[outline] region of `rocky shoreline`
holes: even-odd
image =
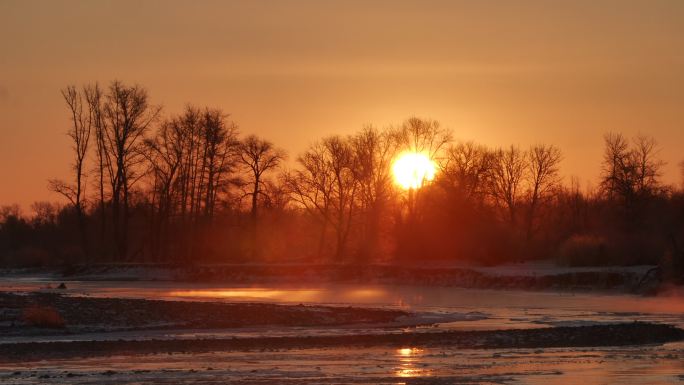
[[[350,307],[287,305],[256,303],[237,303],[174,301],[135,299],[74,297],[53,293],[33,293],[21,294],[0,292],[0,336],[27,335],[60,335],[72,333],[172,329],[213,329],[261,326],[335,326],[355,324],[385,324],[394,322],[410,313],[399,310]],[[50,323],[50,317],[64,321]],[[48,318],[43,325],[39,324],[40,318]]]

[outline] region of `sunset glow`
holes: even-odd
[[[684,381],[684,129],[684,0],[558,1],[380,1],[0,0],[0,342],[0,372],[1,384],[20,385],[103,383],[140,384],[267,382],[277,384],[344,383],[466,383],[676,385]]]
[[[425,154],[408,152],[399,156],[395,161],[392,168],[393,173],[396,183],[404,189],[416,189],[422,187],[426,181],[433,181],[436,171],[436,164]]]

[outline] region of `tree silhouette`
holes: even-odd
[[[529,161],[526,153],[522,151],[517,146],[511,146],[506,149],[499,149],[494,154],[494,161],[492,170],[491,191],[490,191],[498,205],[505,210],[507,219],[512,226],[517,225],[517,216],[522,197],[523,191],[522,185],[525,179],[528,169]]]
[[[389,130],[381,131],[371,126],[366,126],[357,134],[350,138],[351,145],[355,159],[354,163],[355,169],[354,174],[358,182],[358,192],[357,197],[361,219],[359,224],[360,244],[359,257],[363,260],[369,260],[376,257],[381,253],[380,246],[380,237],[382,229],[383,221],[387,215],[396,192],[392,187],[391,164],[399,149],[399,143],[394,132]]]
[[[263,179],[264,174],[277,168],[285,158],[285,152],[275,148],[271,142],[260,138],[254,135],[248,135],[239,145],[239,159],[242,165],[246,169],[248,176],[248,182],[251,187],[248,194],[251,198],[251,206],[250,213],[252,224],[252,249],[253,257],[257,256],[259,251],[258,248],[259,239],[258,230],[258,209],[260,197],[267,197]]]
[[[560,184],[559,165],[562,159],[562,155],[561,150],[553,146],[539,144],[531,147],[528,153],[529,162],[528,165],[529,169],[528,174],[530,187],[529,188],[528,208],[526,232],[528,241],[532,238],[534,230],[534,223],[539,210],[539,206],[547,201],[557,190]]]
[[[97,84],[61,90],[70,113],[69,137],[73,146],[73,179],[50,181],[49,187],[64,196],[69,204],[61,206],[45,202],[33,204],[33,215],[22,215],[16,207],[0,207],[0,265],[15,266],[74,262],[74,255],[88,255],[87,261],[189,263],[256,261],[303,261],[369,263],[400,258],[404,262],[439,260],[467,260],[490,263],[551,256],[568,265],[661,263],[682,241],[684,199],[682,191],[662,184],[663,165],[655,139],[642,135],[629,139],[619,134],[606,134],[600,187],[581,189],[577,177],[564,184],[560,174],[561,150],[549,144],[537,144],[524,151],[517,146],[494,149],[472,142],[451,143],[451,132],[434,120],[412,117],[397,126],[381,129],[368,125],[350,135],[324,137],[303,151],[289,170],[281,171],[286,155],[267,139],[253,135],[239,137],[236,123],[220,109],[188,105],[181,112],[161,117],[161,108],[151,103],[144,88],[115,81],[102,90]],[[414,191],[401,190],[391,177],[392,163],[403,152],[418,152],[429,156],[439,165],[435,178]],[[672,277],[680,267],[663,267],[673,271],[661,276]]]
[[[601,189],[607,197],[620,203],[628,214],[634,219],[641,205],[650,198],[664,192],[660,182],[660,178],[664,164],[657,156],[659,150],[655,139],[641,135],[634,138],[631,144],[622,134],[609,133],[604,136],[605,149],[602,170]]]
[[[250,213],[252,218],[256,223],[259,197],[266,195],[262,186],[264,174],[277,168],[285,158],[285,154],[282,150],[275,148],[271,142],[260,138],[254,135],[248,135],[239,145],[240,162],[247,171],[249,180],[251,187],[249,194],[251,198],[251,206]]]
[[[76,212],[78,219],[81,244],[81,251],[84,255],[88,255],[88,248],[84,214],[85,208],[85,185],[84,181],[85,177],[85,161],[89,146],[92,129],[96,124],[96,117],[92,109],[90,109],[86,96],[74,86],[67,87],[61,91],[63,97],[69,109],[72,124],[67,134],[72,141],[74,153],[74,159],[73,170],[75,174],[73,184],[55,179],[49,181],[49,188],[67,198],[73,206]]]
[[[117,257],[124,258],[128,257],[128,233],[129,229],[131,188],[141,175],[137,166],[142,163],[141,147],[145,133],[150,129],[159,116],[162,107],[149,104],[147,91],[138,85],[132,86],[127,86],[118,81],[114,81],[110,85],[102,103],[103,139],[105,165],[108,172],[110,187],[113,227]]]

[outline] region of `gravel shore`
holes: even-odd
[[[228,303],[109,298],[74,297],[52,293],[32,293],[26,294],[0,293],[0,336],[43,335],[60,335],[73,333],[173,329],[213,329],[264,326],[335,326],[355,324],[383,324],[393,322],[409,313],[399,310],[350,307],[289,305],[254,303]],[[27,316],[27,309],[46,309],[57,315],[63,320],[63,327],[36,327]]]
[[[37,343],[22,343],[0,344],[0,362],[24,361],[117,355],[173,353],[201,353],[215,351],[250,351],[257,350],[266,351],[294,349],[383,346],[400,348],[433,347],[454,347],[467,349],[581,347],[618,346],[652,344],[684,340],[684,330],[667,325],[643,323],[628,323],[627,324],[548,328],[540,329],[487,331],[456,331],[429,333],[378,334],[362,335],[291,337],[267,337],[216,339],[174,340],[49,342]]]

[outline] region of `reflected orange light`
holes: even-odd
[[[409,356],[412,354],[413,350],[412,348],[403,348],[398,350],[399,355],[404,356]]]
[[[180,290],[168,292],[168,295],[174,297],[199,298],[240,298],[297,301],[309,301],[314,300],[320,297],[320,290],[299,290],[295,291],[289,290],[270,290],[242,288],[241,289],[201,290]]]
[[[430,376],[432,371],[416,367],[415,363],[417,360],[416,356],[422,354],[423,350],[415,348],[402,348],[397,350],[397,354],[400,362],[399,366],[395,372],[396,376],[406,378],[411,377]]]
[[[347,296],[350,298],[369,298],[376,297],[380,298],[387,293],[386,291],[381,289],[357,289],[353,290],[350,290]]]

